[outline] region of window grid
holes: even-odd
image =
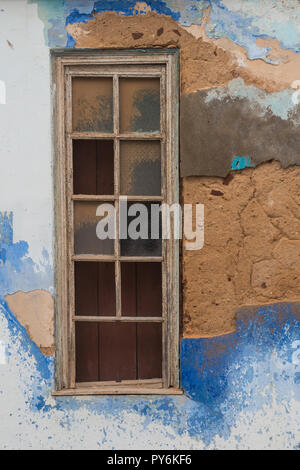
[[[69,163],[71,167],[69,185],[70,221],[72,225],[70,232],[72,235],[70,240],[72,268],[70,275],[72,285],[71,308],[71,319],[72,339],[71,358],[72,386],[80,385],[75,383],[76,369],[76,359],[75,322],[90,322],[103,323],[107,322],[162,323],[162,327],[165,331],[165,314],[163,306],[162,317],[134,317],[122,316],[121,262],[160,262],[162,266],[162,294],[164,299],[165,269],[165,259],[164,252],[166,241],[162,239],[162,256],[158,257],[148,256],[121,256],[120,250],[121,246],[119,235],[120,231],[119,222],[119,198],[125,195],[120,194],[120,140],[145,141],[151,140],[160,141],[161,157],[161,196],[125,196],[131,201],[164,202],[165,193],[164,174],[165,169],[164,158],[165,130],[165,95],[164,90],[165,86],[164,73],[146,75],[149,78],[160,78],[160,132],[154,134],[120,133],[120,105],[119,82],[120,78],[143,78],[142,74],[133,74],[115,73],[111,75],[104,75],[113,79],[113,133],[83,132],[73,132],[72,113],[72,79],[77,75],[70,75],[67,89],[69,120],[68,138],[70,150]],[[114,144],[114,195],[73,195],[73,140],[84,138],[90,139],[113,140]],[[107,261],[114,262],[115,270],[116,304],[116,316],[82,316],[76,315],[75,306],[74,282],[75,272],[75,261],[88,261],[100,262]],[[114,250],[114,256],[100,255],[76,255],[74,251],[74,201],[100,201],[114,202],[116,212]],[[161,382],[166,382],[164,375],[166,358],[163,351],[163,366],[162,364],[163,378]],[[141,379],[133,382],[139,383],[146,382]],[[98,73],[96,77],[101,77],[103,73]],[[165,334],[163,330],[162,334],[163,338]]]
[[[153,140],[161,142],[161,156],[162,196],[126,196],[128,201],[146,202],[164,202],[164,154],[163,150],[164,144],[164,105],[163,74],[149,74],[149,78],[160,78],[161,87],[161,126],[162,132],[155,134],[142,134],[136,133],[124,134],[120,134],[119,127],[119,118],[120,114],[119,103],[119,79],[126,77],[144,78],[139,74],[121,74],[107,75],[113,79],[113,99],[114,121],[114,132],[109,134],[100,133],[72,132],[72,116],[70,112],[70,123],[69,136],[72,148],[73,140],[85,138],[90,139],[105,139],[114,141],[114,195],[95,195],[73,194],[73,181],[70,181],[71,201],[82,201],[80,202],[97,201],[114,202],[116,211],[116,235],[114,243],[114,256],[102,255],[87,255],[83,254],[77,255],[74,252],[74,243],[72,243],[72,253],[71,258],[73,262],[78,261],[107,261],[115,263],[116,283],[116,317],[108,317],[113,321],[129,321],[122,316],[121,301],[121,262],[164,262],[164,256],[157,257],[149,256],[121,256],[120,251],[119,228],[119,198],[125,195],[120,195],[120,141],[129,139],[134,140]],[[72,82],[70,81],[69,87],[70,92],[69,97],[69,102],[72,103]],[[100,317],[96,316],[91,318],[98,322],[105,321],[105,317]],[[134,317],[136,322],[143,321],[149,321],[142,317]],[[74,321],[82,321],[80,317],[73,314],[72,317]],[[163,322],[162,317],[153,317],[155,321]],[[74,220],[74,205],[72,211],[73,216],[71,220]],[[98,73],[96,77],[101,77],[102,73]],[[71,75],[71,80],[76,75]],[[72,156],[69,163],[72,164]],[[74,227],[72,227],[72,234]]]
[[[156,379],[131,381],[125,380],[122,385],[127,386],[125,393],[182,394],[179,389],[178,348],[178,309],[179,305],[178,288],[178,268],[179,242],[162,240],[162,256],[150,257],[129,257],[120,255],[120,242],[117,235],[113,256],[101,255],[74,255],[74,201],[118,201],[120,185],[120,140],[161,140],[161,152],[162,190],[161,196],[128,196],[128,201],[150,201],[173,203],[178,201],[178,149],[177,138],[178,112],[177,77],[179,60],[176,50],[161,51],[155,50],[150,53],[135,51],[107,51],[102,55],[97,52],[92,51],[87,54],[76,51],[52,51],[56,70],[57,98],[56,118],[57,126],[57,150],[56,179],[58,199],[56,201],[58,239],[57,243],[58,269],[56,273],[58,290],[57,299],[58,311],[56,327],[56,390],[53,395],[86,395],[114,393],[123,393],[121,385],[114,389],[115,382],[100,383],[102,388],[95,388],[95,383],[75,383],[75,330],[74,326],[76,321],[112,321],[113,317],[74,317],[74,269],[75,261],[110,261],[119,264],[119,272],[121,261],[144,262],[158,262],[162,263],[163,305],[162,318],[120,317],[121,307],[119,300],[117,321],[163,321],[163,391],[160,386]],[[72,76],[98,77],[104,75],[113,77],[114,89],[114,110],[120,103],[116,99],[115,87],[118,87],[119,77],[151,78],[160,76],[161,100],[161,120],[162,130],[160,134],[118,133],[119,113],[114,111],[114,133],[82,132],[72,132]],[[75,139],[108,139],[114,141],[116,165],[115,174],[117,190],[113,196],[73,194],[73,169],[72,146]],[[129,387],[142,382],[145,388],[137,388]],[[116,69],[121,73],[111,73],[112,68]],[[117,287],[117,292],[121,295],[121,289]],[[120,287],[120,277],[116,281]],[[127,66],[131,71],[126,73]],[[65,315],[68,307],[69,314]],[[168,133],[164,134],[167,127]]]

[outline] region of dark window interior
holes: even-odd
[[[99,240],[96,235],[96,226],[99,218],[96,214],[97,206],[106,200],[115,207],[120,195],[131,196],[136,201],[130,201],[128,206],[144,198],[142,202],[150,207],[151,199],[160,198],[162,193],[161,169],[160,110],[160,78],[121,78],[119,82],[120,97],[119,120],[114,114],[113,98],[114,90],[112,78],[73,78],[72,101],[73,132],[79,133],[73,141],[74,255],[78,257],[75,262],[75,323],[76,383],[87,382],[162,379],[162,259],[154,259],[162,256],[162,239],[152,240]],[[107,138],[93,138],[93,133],[105,133]],[[136,138],[127,138],[126,133],[136,134]],[[116,163],[115,146],[119,149]],[[146,133],[152,134],[147,141]],[[101,200],[96,196],[104,196]],[[128,224],[133,219],[129,217]]]

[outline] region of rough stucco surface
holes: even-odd
[[[16,292],[15,294],[7,295],[5,298],[9,308],[14,314],[19,321],[26,329],[30,338],[41,350],[46,356],[53,356],[54,352],[54,303],[53,298],[49,292],[41,290],[37,290],[30,292]]]
[[[295,301],[300,299],[300,167],[293,167],[285,170],[276,162],[264,164],[254,169],[249,169],[231,174],[231,178],[226,179],[211,177],[192,177],[183,179],[183,203],[202,203],[205,207],[205,247],[199,251],[185,251],[183,257],[184,309],[184,335],[215,335],[234,330],[236,310],[243,305],[253,305],[284,301]]]

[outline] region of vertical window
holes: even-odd
[[[178,288],[178,240],[162,238],[161,221],[153,236],[151,211],[154,204],[158,211],[162,203],[171,204],[178,202],[177,107],[177,52],[158,52],[152,54],[144,53],[59,54],[54,52],[57,96],[57,151],[56,174],[57,250],[56,394],[145,393],[179,393],[178,348],[179,297]],[[106,238],[98,235],[101,222],[108,222],[113,236]],[[131,226],[136,229],[135,233],[143,233],[142,238],[131,235]],[[137,223],[137,218],[146,210],[142,225]],[[114,215],[108,220],[109,207]]]

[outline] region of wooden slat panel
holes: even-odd
[[[127,316],[136,314],[139,318],[144,316],[150,318],[162,316],[162,284],[161,265],[156,263],[122,263],[122,314]],[[162,376],[162,329],[160,323],[139,323],[136,325],[137,331],[137,374],[138,379],[143,378],[149,379]]]
[[[122,316],[136,316],[136,271],[136,263],[121,263],[121,279],[122,301]]]
[[[75,263],[75,311],[76,315],[81,316],[98,316],[98,304],[97,306],[98,298],[97,286],[98,272],[98,267],[97,263],[89,262],[85,262],[81,263]]]
[[[105,140],[96,140],[97,152],[97,165],[96,172],[97,190],[94,194],[104,194],[110,195],[114,194],[114,145],[113,141]]]
[[[76,281],[76,309],[84,315],[102,315],[104,316],[115,315],[115,294],[114,271],[114,263],[76,263],[75,277]],[[94,322],[81,322],[79,327],[76,323],[76,379],[78,382],[99,380],[99,344],[103,330],[100,334],[101,325]]]
[[[98,315],[103,316],[114,316],[116,313],[116,306],[115,283],[115,263],[106,262],[102,263],[100,262],[98,265]]]
[[[73,158],[74,180],[74,193],[78,195],[89,195],[93,197],[91,199],[97,195],[114,195],[114,155],[113,140],[73,140]]]
[[[138,368],[138,379],[149,379],[158,377],[158,378],[162,377],[162,325],[158,323],[137,323],[137,346]]]
[[[162,315],[162,268],[160,263],[136,263],[136,274],[137,278],[136,282],[137,302],[137,316],[141,316],[158,317]]]
[[[137,337],[138,379],[149,379],[162,376],[162,326],[158,323],[139,323],[137,326]],[[140,263],[136,265],[137,267],[137,315],[140,316],[150,317],[162,315],[162,276],[161,265],[154,263]]]
[[[137,378],[136,369],[136,323],[119,323],[106,323],[100,325],[101,330],[99,345],[99,355],[100,359],[99,364],[99,381],[107,381],[134,380]]]
[[[94,323],[79,322],[81,323],[76,323],[75,335],[76,345],[76,382],[86,382],[97,381],[99,380],[98,371],[99,367],[98,350],[98,345],[99,341],[98,334],[98,325]]]
[[[98,380],[98,369],[99,365],[98,352],[98,324],[88,322],[76,323],[75,338],[76,360],[76,382],[82,382]],[[78,315],[87,316],[98,314],[98,291],[97,287],[98,273],[98,267],[96,263],[75,263],[75,310]]]
[[[96,163],[97,141],[93,140],[80,140],[76,141],[73,141],[73,168],[74,194],[97,194],[96,177]]]

